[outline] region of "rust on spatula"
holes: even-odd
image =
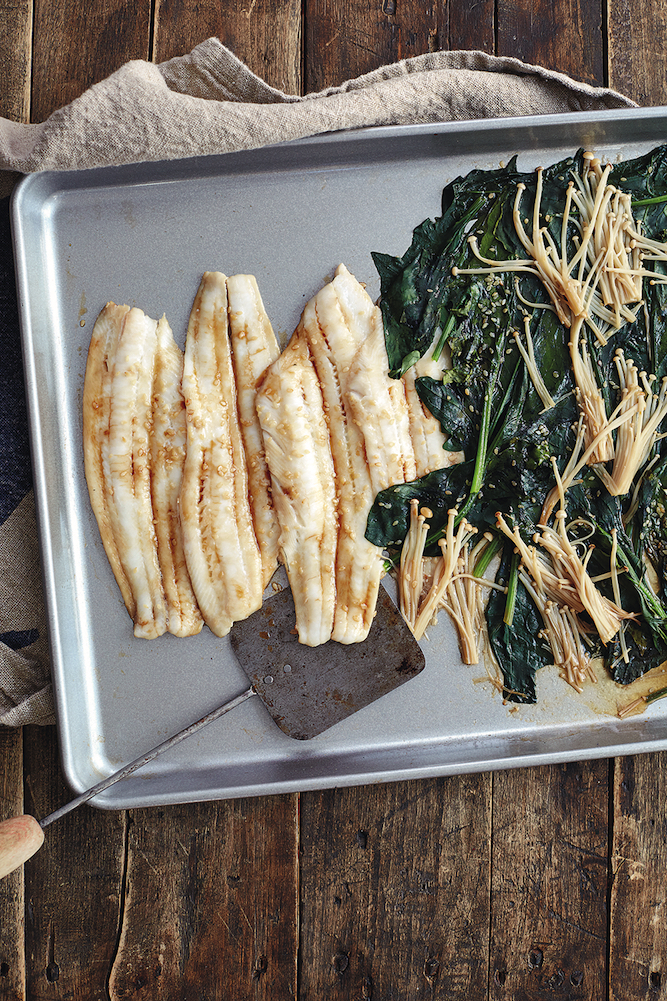
[[[313,648],[300,644],[295,628],[295,610],[290,590],[286,588],[265,600],[262,608],[247,619],[234,625],[230,634],[231,646],[242,668],[277,725],[289,736],[301,740],[309,739],[321,733],[417,676],[425,666],[424,655],[385,588],[380,587],[376,615],[367,639],[360,643],[345,645],[332,641]]]

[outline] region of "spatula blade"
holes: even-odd
[[[360,643],[346,645],[331,641],[318,647],[308,647],[299,643],[295,627],[295,609],[290,589],[286,588],[265,600],[261,609],[245,620],[234,624],[230,634],[232,649],[255,690],[280,729],[291,737],[302,740],[314,737],[418,675],[425,666],[424,655],[385,588],[380,586],[376,615],[367,639]]]

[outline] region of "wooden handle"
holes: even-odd
[[[41,846],[44,840],[44,832],[35,818],[28,815],[24,815],[0,822],[0,879],[17,868],[33,855]]]

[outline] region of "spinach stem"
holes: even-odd
[[[466,515],[483,485],[487,458],[488,443],[491,420],[491,407],[495,380],[489,380],[485,393],[476,458],[468,497],[457,517],[457,523]]]
[[[486,571],[493,558],[501,548],[503,544],[502,538],[498,535],[494,535],[493,539],[489,541],[488,545],[483,549],[472,570],[473,576],[478,577],[482,577]]]
[[[655,196],[642,199],[632,200],[631,203],[632,208],[658,204],[667,202],[667,194],[659,196]]]
[[[455,324],[455,316],[450,314],[438,341],[433,353],[433,360],[438,361],[444,347],[447,342]]]
[[[663,638],[667,639],[664,625],[662,625],[667,617],[667,611],[658,597],[651,588],[647,586],[637,573],[632,564],[629,552],[627,552],[625,546],[618,546],[624,563],[625,568],[637,591],[656,620],[660,620],[660,626],[656,627]]]
[[[667,696],[667,686],[654,692],[651,692],[644,696],[644,701],[648,704],[661,698]]]

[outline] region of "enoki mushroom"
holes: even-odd
[[[428,519],[432,517],[432,512],[426,508],[419,509],[418,500],[411,500],[410,525],[402,550],[398,581],[400,607],[404,618],[417,639],[421,639],[441,608],[446,609],[457,630],[462,659],[467,664],[479,663],[478,638],[483,635],[484,621],[481,585],[497,587],[494,583],[475,576],[474,569],[478,552],[489,542],[486,536],[472,550],[470,544],[477,530],[463,518],[456,527],[457,509],[449,509],[445,535],[438,542],[441,553],[425,594],[424,550],[428,533]]]
[[[611,165],[603,167],[599,159],[590,153],[585,153],[583,171],[575,174],[567,189],[561,227],[559,248],[547,225],[541,224],[541,203],[543,191],[543,169],[538,168],[530,234],[526,231],[521,213],[521,205],[525,184],[518,184],[513,209],[513,221],[518,238],[529,256],[524,259],[498,261],[485,257],[480,253],[475,235],[468,237],[472,252],[485,268],[452,269],[452,274],[476,274],[511,271],[529,273],[540,279],[561,322],[571,329],[569,346],[579,408],[584,418],[586,461],[590,464],[605,463],[615,458],[615,451],[605,407],[582,331],[585,323],[593,331],[599,344],[606,344],[608,332],[635,320],[642,300],[642,279],[649,275],[653,281],[666,281],[643,267],[644,260],[667,260],[667,245],[644,237],[639,223],[633,218],[630,195],[608,183]],[[628,469],[627,453],[643,451],[634,421],[624,437],[632,436],[631,449],[626,448],[620,462],[622,470]],[[528,351],[517,342],[533,378]],[[626,475],[611,473],[611,479],[617,484],[626,482]],[[570,239],[575,249],[568,258]],[[547,398],[540,393],[547,407]],[[644,440],[653,432],[647,431]]]

